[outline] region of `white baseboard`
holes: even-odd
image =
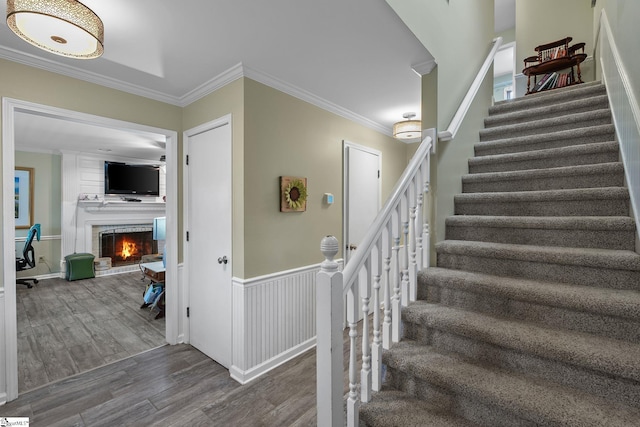
[[[275,357],[249,369],[244,371],[235,366],[231,366],[230,371],[230,376],[241,384],[246,384],[273,369],[304,353],[309,350],[315,347],[316,343],[315,337],[282,353]]]

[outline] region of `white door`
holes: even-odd
[[[381,152],[345,141],[344,146],[344,166],[345,198],[344,202],[345,210],[344,220],[345,224],[344,234],[345,244],[345,262],[347,262],[364,237],[367,230],[374,220],[380,208],[380,186]]]
[[[231,253],[232,242],[231,151],[232,144],[230,118],[221,122],[203,126],[185,133],[187,137],[188,163],[187,169],[188,181],[188,239],[186,252],[187,256],[186,263],[189,291],[189,340],[192,345],[217,362],[229,369],[231,362],[231,314],[232,266]]]

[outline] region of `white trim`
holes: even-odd
[[[633,90],[629,75],[625,67],[610,27],[606,11],[602,9],[597,33],[599,37],[603,37],[600,27],[604,28],[604,43],[597,39],[600,46],[600,63],[602,71],[603,81],[607,89],[607,94],[612,113],[613,120],[620,149],[620,153],[624,166],[626,183],[629,190],[631,213],[637,225],[640,221],[640,185],[639,172],[640,148],[637,144],[640,140],[640,106]],[[608,60],[602,58],[609,53],[613,59],[612,70],[608,70],[609,66]],[[640,239],[640,228],[636,229],[636,237]]]
[[[492,65],[495,56],[502,43],[502,37],[498,37],[493,40],[493,46],[460,105],[447,129],[438,133],[438,139],[441,141],[449,141],[454,138],[464,119],[488,71]]]
[[[210,80],[190,91],[178,99],[180,99],[179,105],[183,107],[187,106],[196,101],[210,94],[232,82],[244,76],[243,65],[239,63]]]
[[[182,106],[178,97],[173,96],[143,87],[112,78],[90,71],[77,68],[70,65],[65,65],[46,59],[12,49],[0,46],[0,58],[5,59],[28,66],[63,75],[87,82],[96,84],[118,90],[155,100],[178,106]]]
[[[229,371],[232,378],[243,385],[257,378],[271,370],[287,362],[311,349],[315,347],[316,343],[316,338],[314,337],[305,342],[293,347],[286,351],[264,362],[245,371],[243,371],[236,366],[232,366]]]
[[[44,241],[61,240],[62,236],[60,235],[51,235],[49,236],[41,236],[40,241]],[[16,243],[20,242],[24,242],[26,241],[26,237],[15,237],[15,241]]]
[[[371,129],[375,130],[390,137],[392,133],[390,128],[344,108],[320,97],[303,89],[285,82],[277,78],[256,70],[244,66],[244,76],[309,103],[327,111]]]
[[[251,69],[239,63],[192,90],[181,96],[174,96],[108,77],[89,71],[79,69],[69,65],[64,65],[5,47],[0,47],[0,58],[5,59],[25,65],[107,87],[180,107],[185,107],[224,86],[242,77],[247,77],[307,102],[320,108],[379,132],[391,136],[391,130],[387,127],[302,89],[260,71]],[[415,65],[416,67],[424,66],[427,62]]]
[[[62,120],[74,121],[98,126],[129,130],[135,132],[161,134],[167,136],[166,155],[167,173],[166,182],[168,199],[174,201],[166,204],[167,229],[166,252],[167,267],[166,276],[166,339],[169,344],[177,343],[178,332],[177,311],[178,292],[177,269],[177,215],[178,211],[177,170],[178,136],[176,131],[158,128],[59,108],[10,98],[2,98],[2,133],[3,177],[3,212],[13,211],[13,173],[15,165],[15,134],[14,121],[16,112],[44,115]],[[0,307],[4,306],[4,321],[0,328],[4,333],[5,342],[0,344],[0,348],[4,348],[4,354],[0,353],[0,385],[5,379],[7,400],[14,400],[18,395],[17,337],[15,268],[5,268],[3,273],[4,285],[4,300]],[[3,258],[5,266],[14,265],[15,259],[15,231],[12,215],[3,215]]]
[[[233,277],[233,283],[245,287],[259,286],[264,282],[272,280],[286,276],[297,275],[297,274],[319,269],[321,264],[320,263],[296,268],[277,272],[260,276],[258,276],[248,279],[244,279]],[[335,261],[342,264],[342,259],[336,259]]]
[[[430,74],[432,70],[436,67],[437,63],[434,58],[420,63],[414,64],[411,67],[414,72],[419,76],[422,77],[422,76]]]

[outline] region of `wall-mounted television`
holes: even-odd
[[[159,181],[160,171],[158,166],[150,165],[139,165],[116,162],[111,162],[105,161],[105,174],[104,178],[105,186],[105,195],[138,195],[159,196]]]

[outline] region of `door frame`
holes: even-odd
[[[186,242],[186,232],[190,229],[189,218],[190,196],[189,187],[189,172],[187,167],[184,167],[182,176],[183,180],[182,193],[183,191],[183,239],[184,243],[183,248],[183,262],[184,266],[183,273],[184,285],[182,289],[183,292],[181,297],[183,302],[182,313],[181,317],[183,321],[184,343],[190,343],[190,320],[187,316],[186,312],[189,301],[191,288],[190,284],[189,265],[190,260],[189,253],[189,246]],[[230,126],[231,132],[231,155],[233,160],[233,138],[232,115],[228,114],[221,117],[184,131],[182,141],[183,155],[182,164],[186,165],[188,153],[189,155],[188,145],[190,137],[226,125]],[[231,343],[230,366],[233,365],[233,339]],[[233,195],[232,198],[232,203],[229,207],[230,211],[230,216],[233,224]],[[230,252],[233,261],[233,227]],[[231,321],[231,335],[233,338],[233,324]],[[230,170],[233,177],[233,161]],[[232,315],[230,321],[233,319],[233,303],[232,306]],[[231,187],[233,182],[228,182]],[[233,270],[231,274],[233,279]]]
[[[165,339],[170,344],[177,344],[179,332],[178,315],[178,250],[177,229],[178,213],[177,190],[178,186],[177,179],[178,135],[176,131],[139,124],[10,98],[2,97],[2,148],[3,182],[2,189],[3,217],[3,275],[4,287],[0,289],[0,304],[4,309],[4,319],[0,319],[4,326],[4,342],[0,341],[0,345],[4,345],[4,354],[0,354],[5,363],[0,365],[0,379],[4,378],[6,382],[6,395],[2,398],[3,391],[0,389],[0,400],[10,401],[18,397],[17,313],[16,300],[15,268],[7,267],[13,265],[15,256],[15,229],[12,215],[6,214],[13,211],[14,196],[13,187],[15,160],[15,116],[17,112],[47,116],[61,120],[78,122],[102,127],[139,132],[160,134],[166,136],[166,189],[167,193],[166,214],[167,237],[166,242],[166,318]]]
[[[355,143],[347,140],[343,140],[343,234],[343,256],[345,264],[348,262],[348,253],[347,249],[349,232],[348,233],[349,212],[348,201],[349,193],[348,189],[349,183],[349,149],[355,149],[360,150],[372,154],[377,155],[379,160],[378,169],[380,172],[380,179],[378,179],[378,212],[382,205],[382,152],[378,150]]]

